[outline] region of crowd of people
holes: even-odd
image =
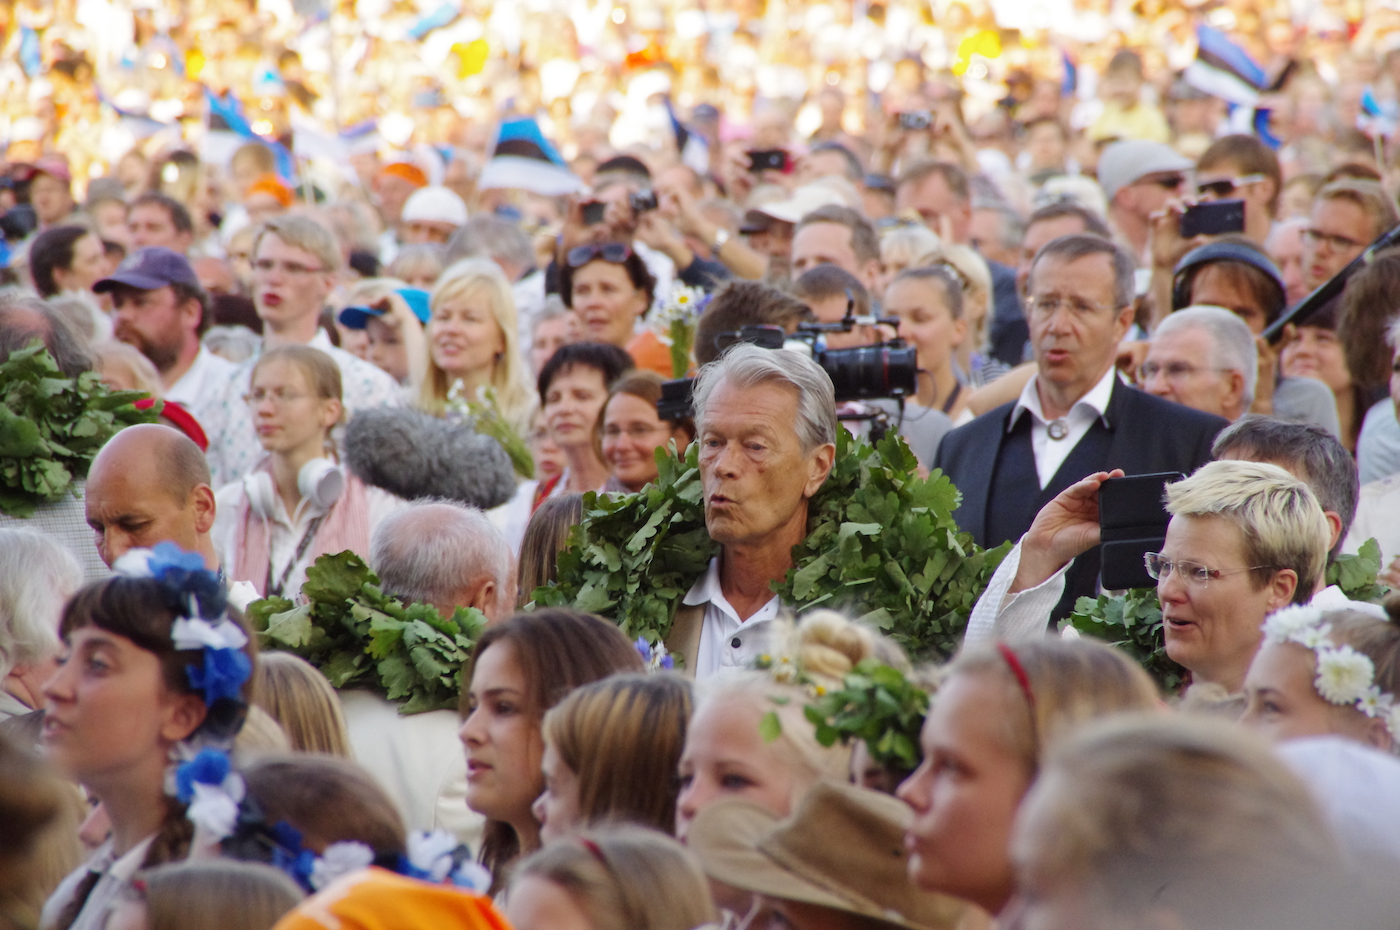
[[[0,930],[299,930],[469,928],[552,930],[1119,928],[1378,930],[1400,926],[1400,594],[1400,422],[1400,174],[1400,16],[1385,3],[843,2],[312,3],[23,0],[0,17],[0,242],[0,663]],[[854,593],[798,615],[783,599],[832,474],[855,471],[846,435],[907,443],[920,506],[947,509],[957,558],[999,557],[936,664]],[[536,593],[578,570],[584,525],[618,519],[620,499],[698,501],[704,518],[666,618],[618,616],[606,594],[585,586],[570,606],[546,606]],[[1119,478],[1146,476],[1163,492],[1162,539],[1133,554],[1157,628],[1133,630],[1106,504]],[[1070,618],[1102,594],[1126,631],[1116,646],[1080,635]],[[831,535],[828,569],[881,524],[862,522]],[[625,529],[628,554],[664,529],[660,509]],[[867,702],[832,716],[833,694]]]

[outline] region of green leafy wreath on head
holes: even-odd
[[[64,375],[42,342],[37,339],[0,362],[0,512],[19,518],[30,518],[40,504],[58,501],[73,490],[74,482],[85,477],[96,453],[117,432],[129,425],[153,423],[158,419],[160,404],[143,411],[132,404],[149,396],[143,392],[112,392],[94,371],[85,372],[74,378]]]
[[[398,713],[406,715],[441,709],[456,710],[461,695],[463,668],[485,623],[485,616],[475,608],[458,608],[446,619],[429,603],[406,603],[380,590],[379,580],[360,557],[350,551],[320,556],[308,570],[302,593],[307,602],[299,605],[277,596],[250,603],[247,613],[263,647],[291,652],[317,667],[335,688],[364,687],[394,701],[403,701]]]
[[[917,461],[902,439],[892,432],[873,447],[839,429],[833,470],[809,504],[808,536],[792,551],[796,565],[774,589],[783,602],[802,612],[822,605],[870,623],[897,641],[916,659],[946,659],[957,649],[971,609],[1010,545],[983,551],[951,519],[960,493],[940,471],[926,479],[917,476]],[[585,494],[582,523],[574,528],[558,562],[558,582],[535,590],[533,600],[539,606],[571,606],[612,618],[630,638],[641,637],[652,643],[665,641],[680,601],[719,550],[705,528],[697,444],[692,444],[684,460],[658,449],[658,479],[639,492],[628,495]]]

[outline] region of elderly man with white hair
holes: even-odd
[[[32,715],[35,725],[44,702],[42,687],[54,670],[60,644],[57,631],[64,603],[83,584],[83,572],[75,556],[57,539],[30,529],[0,528],[0,722]],[[37,743],[38,728],[25,728]]]
[[[1191,408],[1220,416],[1232,422],[1249,411],[1254,397],[1258,373],[1257,350],[1253,334],[1237,315],[1223,308],[1211,306],[1193,306],[1172,313],[1161,322],[1152,337],[1147,354],[1139,372],[1139,381],[1144,391]]]
[[[807,536],[808,503],[824,483],[834,464],[837,422],[832,381],[819,365],[798,353],[765,349],[740,343],[701,369],[693,391],[706,529],[722,549],[684,597],[666,646],[684,657],[685,668],[701,680],[726,668],[746,667],[767,650],[771,623],[781,607],[770,586],[794,566],[791,550]]]
[[[375,530],[370,543],[370,565],[379,577],[384,591],[409,602],[430,603],[447,616],[458,606],[479,608],[490,624],[507,618],[515,601],[514,561],[508,544],[484,513],[472,507],[441,501],[418,501],[387,517]],[[461,720],[455,711],[437,710],[402,716],[397,705],[369,691],[351,689],[340,693],[352,749],[357,762],[372,774],[401,808],[408,829],[445,829],[475,848],[480,835],[483,819],[466,806],[466,767],[457,732]]]

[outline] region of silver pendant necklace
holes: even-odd
[[[1058,441],[1066,438],[1068,434],[1069,430],[1066,420],[1062,418],[1053,419],[1046,428],[1050,439]]]

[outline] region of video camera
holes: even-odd
[[[880,341],[872,345],[841,349],[826,348],[826,334],[851,332],[857,325],[898,326],[898,317],[855,317],[854,298],[848,292],[847,311],[841,321],[833,323],[800,323],[792,335],[775,325],[752,325],[716,336],[717,347],[722,350],[743,341],[765,348],[800,352],[813,359],[831,377],[837,403],[885,398],[901,401],[916,391],[917,362],[915,349],[899,338]],[[675,420],[693,415],[693,378],[666,381],[656,408],[661,419]],[[877,413],[840,413],[840,419],[876,419]]]

